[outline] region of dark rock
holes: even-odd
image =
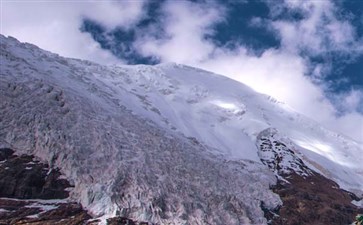
[[[24,199],[62,199],[68,197],[68,192],[64,189],[71,186],[67,180],[63,179],[59,179],[60,174],[59,170],[55,169],[49,170],[48,165],[35,161],[32,156],[25,155],[19,156],[13,155],[14,152],[10,149],[0,149],[0,155],[3,159],[0,165],[0,197],[4,197]]]
[[[107,219],[107,225],[136,225],[136,223],[134,221],[124,217],[113,217],[115,218],[111,218]]]
[[[68,192],[64,189],[70,186],[67,180],[59,179],[60,173],[58,169],[49,169],[48,165],[35,160],[33,156],[25,155],[18,156],[14,155],[14,151],[10,149],[0,149],[0,158],[2,159],[0,165],[0,224],[12,224],[51,225],[55,224],[64,225],[71,225],[86,224],[91,217],[78,203],[70,203],[58,200],[68,197]],[[59,199],[56,201],[50,201],[30,200],[33,199]]]
[[[134,221],[125,217],[115,217],[107,219],[107,225],[153,225],[152,223],[144,222],[143,221],[139,222],[138,221]]]
[[[13,155],[14,151],[8,148],[0,148],[0,161],[6,160],[7,159],[11,156]]]
[[[272,189],[275,193],[279,194],[283,202],[283,204],[277,213],[280,217],[275,217],[270,224],[276,225],[281,224],[287,225],[300,224],[312,224],[316,225],[335,224],[349,224],[353,222],[356,214],[363,213],[363,209],[357,207],[351,203],[353,194],[338,188],[336,183],[328,179],[321,175],[314,172],[312,176],[303,177],[297,174],[290,174],[290,176],[285,178],[289,183],[278,181],[278,184]]]
[[[61,225],[72,225],[85,224],[91,218],[83,208],[80,204],[76,203],[56,202],[53,203],[39,202],[36,200],[30,200],[4,199],[0,198],[0,209],[3,209],[0,213],[0,224],[10,224],[15,225],[20,224],[39,225],[37,224],[48,225],[58,224]]]

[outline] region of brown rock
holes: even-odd
[[[136,225],[136,223],[134,221],[124,217],[115,217],[107,219],[107,225]]]
[[[64,189],[70,186],[67,180],[59,179],[60,173],[57,169],[50,170],[47,164],[34,160],[34,157],[27,155],[18,156],[10,149],[0,149],[0,216],[0,225],[5,224],[12,224],[51,225],[55,224],[62,225],[71,225],[86,224],[91,217],[78,203],[54,202],[41,201],[32,199],[60,199],[68,197],[68,192]]]
[[[68,192],[64,189],[71,186],[68,181],[63,179],[59,179],[60,174],[59,170],[55,169],[49,170],[49,166],[33,159],[33,156],[26,155],[18,156],[14,155],[12,149],[0,149],[0,158],[2,161],[0,164],[0,197],[4,197],[24,199],[60,199],[68,197]]]
[[[363,209],[357,207],[351,203],[353,194],[343,190],[334,182],[326,178],[319,174],[315,173],[313,176],[303,177],[296,174],[290,174],[290,176],[285,178],[291,183],[279,181],[277,185],[272,189],[275,193],[279,194],[283,202],[282,206],[278,211],[279,217],[275,217],[271,224],[275,225],[280,224],[292,225],[305,224],[323,225],[330,224],[349,224],[353,222],[355,217],[358,213],[363,213]]]

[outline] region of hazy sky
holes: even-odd
[[[194,1],[179,0],[159,1],[61,1],[1,0],[1,34],[13,36],[21,41],[33,43],[40,47],[64,56],[86,59],[105,64],[115,63],[136,64],[153,64],[172,61],[206,69],[245,83],[258,91],[272,96],[287,103],[298,111],[322,123],[327,127],[345,134],[359,141],[363,141],[363,1],[345,0],[284,0]]]

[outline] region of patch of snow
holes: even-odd
[[[353,199],[352,204],[356,205],[358,207],[363,208],[363,199],[359,201],[354,200]]]
[[[9,200],[13,201],[28,202],[33,202],[46,205],[47,203],[48,205],[55,204],[68,203],[67,199],[20,199],[12,198],[0,197],[1,200]]]
[[[10,211],[12,210],[8,210],[0,208],[0,213],[12,212]]]
[[[41,210],[42,212],[42,213],[52,210],[57,209],[59,206],[52,203],[47,203],[35,201],[33,202],[32,203],[32,204],[24,206],[27,208],[37,208]]]
[[[28,218],[39,218],[40,214],[34,214],[32,215],[25,216]]]

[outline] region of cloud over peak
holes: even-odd
[[[290,21],[282,19],[272,21],[271,24],[277,31],[281,39],[282,44],[287,50],[294,51],[303,51],[312,55],[327,54],[330,52],[339,52],[352,54],[352,52],[361,51],[361,48],[356,49],[361,43],[357,42],[357,39],[354,27],[346,20],[339,18],[339,12],[335,5],[330,1],[300,1],[286,0],[285,3],[286,10],[298,11],[303,18]],[[271,9],[275,9],[273,5]]]
[[[136,41],[137,50],[144,55],[151,55],[156,56],[162,61],[170,61],[181,62],[187,64],[193,64],[207,59],[213,52],[215,47],[211,41],[206,38],[206,37],[214,32],[213,25],[219,22],[223,21],[225,11],[223,6],[216,7],[218,6],[216,4],[208,5],[186,1],[167,1],[162,7],[163,19],[160,24],[155,25],[163,27],[164,32],[164,36],[160,38],[158,35],[150,35],[150,33],[141,33]],[[154,34],[158,32],[155,28]]]

